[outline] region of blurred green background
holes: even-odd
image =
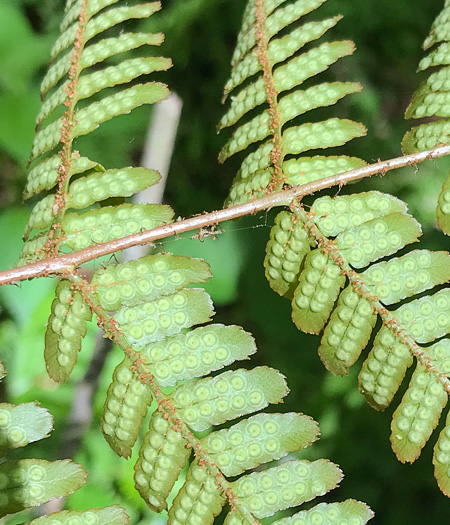
[[[390,422],[395,405],[384,413],[375,413],[357,391],[358,364],[347,378],[335,378],[325,371],[316,353],[320,338],[299,333],[290,320],[290,303],[269,290],[261,264],[274,215],[273,211],[225,225],[225,233],[201,243],[188,236],[180,240],[169,239],[162,244],[166,251],[205,258],[211,263],[215,278],[207,285],[216,305],[216,322],[240,324],[255,335],[259,351],[251,363],[272,365],[286,375],[291,390],[282,410],[304,412],[319,421],[322,439],[301,454],[308,459],[326,457],[339,464],[346,475],[340,487],[323,499],[337,501],[351,497],[367,502],[377,514],[372,522],[385,525],[447,523],[450,503],[439,491],[433,477],[431,442],[413,466],[399,464],[389,446]],[[165,0],[162,11],[140,26],[140,30],[163,31],[167,37],[160,53],[173,59],[174,67],[160,77],[183,99],[183,111],[165,195],[178,216],[188,216],[221,207],[236,171],[240,156],[221,167],[215,159],[226,138],[215,131],[223,110],[220,102],[245,1],[233,0]],[[327,38],[355,40],[357,53],[339,62],[330,72],[341,80],[361,81],[364,92],[347,98],[331,110],[336,114],[362,121],[369,129],[368,135],[339,150],[371,162],[400,155],[400,140],[410,124],[403,119],[403,112],[423,77],[414,72],[423,53],[419,47],[444,1],[330,0],[311,17],[318,20],[341,12],[345,17]],[[0,231],[2,251],[0,270],[13,266],[21,246],[22,231],[31,208],[20,201],[26,175],[26,164],[34,134],[34,119],[39,107],[39,84],[47,66],[50,47],[57,36],[63,2],[55,0],[1,0],[0,9]],[[15,452],[14,456],[56,458],[61,448],[61,438],[77,381],[83,377],[92,354],[96,329],[92,325],[70,382],[58,387],[46,377],[43,355],[44,330],[53,296],[54,280],[46,279],[0,289],[0,353],[8,368],[8,376],[0,386],[1,399],[16,403],[37,399],[54,414],[55,430],[50,438]],[[85,487],[69,498],[68,508],[84,508],[118,503],[126,508],[134,524],[162,525],[167,519],[149,512],[132,487],[133,459],[127,462],[114,456],[98,431],[98,420],[111,374],[121,355],[116,349],[108,356],[95,400],[95,420],[83,439],[83,447],[75,457],[91,474]],[[449,165],[446,159],[389,173],[383,180],[379,176],[342,191],[362,191],[372,188],[394,193],[408,202],[411,211],[424,226],[423,248],[448,249],[448,240],[435,229],[434,206]],[[83,152],[110,168],[138,163],[152,111],[147,106],[101,127],[82,144]],[[21,523],[31,516],[25,514],[6,523]],[[407,382],[394,400],[399,402]]]

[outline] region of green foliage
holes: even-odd
[[[102,10],[117,1],[89,2],[84,9],[82,2],[75,3],[67,12],[61,27],[61,35],[53,47],[51,55],[53,60],[59,59],[49,71],[41,86],[44,99],[37,121],[38,126],[32,149],[30,162],[40,159],[41,163],[35,163],[30,171],[25,191],[25,197],[55,188],[54,193],[49,194],[36,204],[25,230],[26,238],[34,228],[44,230],[25,244],[18,262],[19,266],[43,257],[62,243],[75,250],[139,231],[143,227],[151,228],[171,220],[173,215],[169,207],[142,205],[132,209],[129,205],[110,206],[101,210],[92,209],[83,214],[65,213],[68,208],[83,209],[95,203],[113,197],[126,197],[156,183],[159,179],[155,171],[136,168],[107,171],[100,165],[71,151],[73,140],[94,131],[101,124],[115,117],[129,112],[139,106],[162,101],[169,93],[166,85],[156,82],[127,86],[134,78],[171,67],[171,60],[154,57],[123,60],[118,64],[90,73],[90,67],[129,50],[146,45],[159,45],[162,40],[160,36],[148,37],[125,33],[119,39],[104,39],[91,44],[91,40],[117,25],[132,19],[148,17],[161,8],[156,1],[140,6],[116,7],[106,11]],[[104,95],[104,91],[122,84],[126,87],[111,95]],[[67,55],[60,56],[68,47],[72,48]],[[60,114],[65,107],[64,114],[57,119],[54,114]],[[111,223],[118,223],[116,228],[108,228]],[[67,236],[61,236],[61,225]],[[89,103],[94,94],[98,99]],[[88,102],[80,108],[81,101]],[[77,174],[77,180],[71,180]],[[58,84],[52,91],[48,90]]]
[[[208,324],[214,312],[211,298],[204,290],[191,287],[212,277],[205,261],[164,253],[121,264],[106,263],[87,283],[76,269],[69,269],[57,286],[46,335],[45,354],[49,375],[59,383],[66,380],[74,367],[92,311],[105,332],[126,355],[115,369],[106,397],[101,424],[102,433],[116,454],[129,459],[136,442],[142,443],[135,466],[135,487],[147,505],[157,513],[169,508],[169,523],[212,523],[228,502],[225,524],[247,524],[321,496],[337,486],[343,477],[338,466],[311,453],[310,460],[297,458],[297,453],[317,439],[319,426],[309,417],[297,413],[248,415],[283,401],[288,391],[284,376],[272,367],[235,368],[234,361],[246,359],[257,351],[252,336],[236,325]],[[277,215],[266,252],[266,275],[272,288],[292,301],[292,317],[298,329],[316,334],[324,330],[318,353],[328,369],[338,375],[347,374],[377,328],[373,346],[359,373],[360,389],[376,409],[388,407],[414,359],[418,361],[409,386],[393,417],[391,443],[400,461],[415,461],[438,423],[449,392],[449,292],[450,265],[448,253],[422,249],[391,257],[421,236],[421,227],[399,199],[378,191],[358,194],[315,199],[309,211],[299,201]],[[74,142],[114,117],[167,97],[168,88],[159,82],[135,83],[138,77],[170,68],[170,60],[159,57],[130,58],[121,54],[162,43],[162,34],[127,33],[103,39],[103,33],[126,21],[148,17],[161,8],[159,3],[113,6],[119,0],[68,0],[60,36],[52,50],[52,63],[41,86],[44,101],[38,117],[25,198],[41,194],[24,230],[26,243],[17,264],[21,265],[71,250],[75,251],[173,221],[174,213],[168,206],[128,204],[124,199],[159,181],[157,172],[141,168],[108,169],[73,150]],[[324,108],[361,89],[360,83],[325,82],[310,86],[308,82],[355,49],[351,41],[326,42],[302,52],[337,24],[341,16],[296,25],[297,19],[314,12],[326,0],[257,0],[248,2],[225,93],[232,100],[219,128],[234,126],[234,132],[220,154],[221,162],[241,152],[244,157],[227,204],[244,202],[294,184],[303,184],[365,165],[358,157],[318,155],[316,150],[338,146],[366,133],[365,127],[349,119],[335,118],[313,122],[301,120],[309,110],[325,115]],[[21,459],[2,463],[10,488],[21,493],[20,505],[5,507],[8,513],[75,490],[84,479],[84,471],[68,461],[53,464]],[[340,503],[322,503],[287,518],[285,513],[275,516],[276,524],[333,523],[365,523],[374,515],[365,504],[349,499]],[[10,403],[4,410],[21,421],[5,431],[4,444],[20,446],[45,436],[49,422],[36,425],[41,409],[31,404],[25,420]],[[120,508],[111,507],[86,511],[64,511],[56,517],[40,517],[30,523],[126,523],[128,518]],[[436,443],[433,461],[440,490],[449,495],[449,420]],[[21,471],[37,467],[48,470],[48,483],[53,489],[52,468],[75,478],[51,493]],[[445,74],[440,74],[419,90],[408,111],[417,115],[446,97],[426,98]],[[439,223],[446,233],[447,185],[443,187],[438,206]],[[447,25],[444,11],[427,44],[444,39]],[[446,64],[445,46],[429,58],[435,64]],[[148,433],[140,436],[146,414],[152,404]],[[183,468],[195,452],[183,483]],[[286,462],[264,465],[292,454]],[[439,286],[432,294],[408,299]],[[231,364],[234,369],[208,376]],[[177,483],[175,499],[170,503],[171,491]],[[309,150],[312,157],[298,157]]]
[[[265,142],[249,153],[243,161],[231,189],[228,204],[241,203],[262,195],[268,190],[280,190],[284,184],[300,184],[365,165],[363,160],[346,157],[284,157],[309,151],[342,145],[352,139],[367,134],[364,125],[345,119],[331,119],[289,127],[282,132],[283,125],[316,108],[332,105],[347,95],[361,90],[361,84],[336,82],[318,84],[303,90],[296,90],[282,97],[281,94],[289,91],[327,69],[339,59],[354,52],[354,44],[349,41],[324,43],[300,55],[295,54],[305,45],[318,39],[340,20],[339,16],[316,22],[293,26],[300,18],[319,7],[325,0],[295,2],[284,6],[285,1],[253,3],[249,1],[233,57],[231,77],[225,87],[225,97],[232,93],[230,106],[219,125],[219,130],[237,123],[252,110],[264,104],[262,112],[238,126],[219,155],[220,162],[255,143],[264,140],[273,134],[273,139]],[[248,79],[252,80],[239,91],[234,91]]]

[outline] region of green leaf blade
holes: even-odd
[[[202,260],[167,253],[147,256],[134,261],[106,267],[95,272],[92,281],[97,297],[102,307],[109,311],[118,310],[122,305],[134,306],[144,301],[153,301],[165,295],[171,295],[188,285],[206,282],[212,276],[208,264]]]
[[[141,425],[153,398],[150,388],[136,377],[130,369],[132,362],[126,357],[114,370],[112,381],[107,392],[101,422],[101,430],[106,440],[114,452],[119,456],[127,458],[131,456],[132,449],[137,439]]]
[[[123,509],[115,505],[113,506],[94,509],[94,508],[82,511],[62,511],[34,519],[27,525],[70,525],[74,523],[82,525],[96,524],[121,525],[127,525],[130,521],[128,516]]]
[[[47,438],[53,427],[53,419],[50,413],[36,403],[24,403],[17,405],[6,403],[0,403],[0,457],[5,455],[11,449],[23,447],[29,443]]]
[[[345,282],[345,277],[341,272],[339,268],[328,256],[323,254],[320,249],[315,249],[307,255],[304,268],[299,277],[299,284],[295,291],[294,297],[292,301],[292,318],[297,328],[305,332],[319,334],[328,319],[336,299]]]
[[[125,334],[132,345],[141,346],[164,339],[165,337],[177,334],[183,329],[194,325],[208,322],[214,313],[211,297],[202,289],[183,289],[173,294],[162,297],[154,301],[146,302],[133,307],[123,306],[115,316],[120,328]]]
[[[360,525],[364,525],[375,515],[365,503],[349,499],[339,503],[321,503],[306,511],[302,511],[291,516],[274,522],[273,525],[313,525],[316,523],[321,523],[325,525],[339,524],[340,525],[349,525],[354,523]]]
[[[437,380],[435,376],[429,373],[424,365],[418,365],[412,376],[408,389],[394,414],[391,426],[392,431],[391,436],[392,447],[398,459],[403,462],[413,462],[417,459],[439,420],[441,413],[447,402],[447,395],[444,385]],[[423,351],[432,359],[440,373],[446,376],[450,373],[450,340],[446,339]],[[443,357],[438,355],[444,353]],[[440,357],[436,360],[436,355]]]
[[[361,268],[378,259],[395,253],[406,245],[415,242],[422,233],[420,225],[415,219],[408,215],[401,213],[395,212],[385,216],[373,219],[358,226],[352,227],[341,233],[336,237],[336,243],[344,259],[355,268]]]
[[[377,318],[369,301],[359,296],[354,290],[352,286],[347,286],[340,295],[338,302],[324,331],[319,349],[319,355],[326,368],[335,375],[347,375],[350,367],[354,364],[359,357],[361,352],[367,345]]]
[[[92,312],[79,292],[74,292],[71,288],[71,282],[63,279],[58,284],[55,292],[56,296],[52,304],[50,316],[45,336],[45,342],[44,357],[48,374],[55,382],[63,382],[68,379],[76,363],[78,353],[81,349],[82,341],[87,332],[86,322],[92,319]]]
[[[95,244],[106,242],[140,232],[145,229],[151,229],[163,224],[171,222],[174,214],[173,210],[169,206],[157,204],[123,204],[118,206],[106,206],[102,208],[88,211],[82,214],[74,213],[66,213],[62,222],[66,236],[63,244],[75,251],[83,249]]]
[[[180,432],[172,428],[169,422],[156,410],[149,423],[149,430],[144,437],[137,461],[134,468],[135,472],[134,477],[136,489],[149,507],[157,513],[167,509],[167,499],[191,452]]]
[[[265,274],[268,281],[272,289],[281,295],[291,298],[297,285],[302,263],[307,254],[310,252],[312,242],[304,229],[304,225],[298,216],[294,213],[286,211],[281,211],[275,219],[275,223],[271,230],[269,242],[266,247],[266,256],[264,260]]]
[[[436,212],[438,225],[443,232],[447,235],[450,235],[450,176],[448,176],[444,182],[441,192],[438,198],[438,203]]]

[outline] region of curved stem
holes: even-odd
[[[450,154],[450,144],[435,149],[378,162],[364,167],[287,189],[244,204],[182,220],[87,248],[79,251],[44,260],[24,266],[0,272],[0,285],[11,284],[36,277],[62,273],[101,256],[108,255],[136,245],[149,244],[156,240],[217,224],[278,206],[288,206],[294,199],[299,201],[302,197],[333,186],[343,186],[349,182],[379,174],[383,175],[388,171],[409,165],[413,166],[424,161],[442,157]]]

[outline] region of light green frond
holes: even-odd
[[[298,282],[298,278],[304,258],[308,254],[313,243],[305,230],[303,222],[293,213],[286,211],[281,211],[275,219],[275,223],[271,230],[270,239],[266,247],[266,256],[264,261],[265,273],[271,287],[274,291],[291,299]]]
[[[125,60],[118,65],[108,67],[100,71],[84,75],[80,79],[76,93],[75,100],[78,101],[88,98],[104,89],[109,88],[128,83],[139,76],[148,74],[157,71],[163,71],[169,69],[172,65],[169,59],[162,57],[145,57]],[[43,103],[40,111],[36,119],[36,124],[41,124],[45,119],[49,118],[56,109],[62,105],[67,97],[68,81],[62,85]]]
[[[446,43],[448,42],[442,44],[419,62],[418,71],[422,71],[427,69],[431,67],[442,65],[450,65],[450,43]]]
[[[219,156],[220,162],[241,151],[247,152],[230,191],[227,205],[243,203],[269,192],[279,191],[286,184],[298,184],[302,179],[302,158],[285,158],[311,150],[340,146],[352,139],[366,134],[365,126],[352,121],[333,118],[320,122],[310,122],[297,126],[289,127],[289,122],[314,109],[332,105],[347,95],[361,90],[360,83],[327,82],[307,87],[303,90],[295,90],[283,97],[284,92],[292,90],[327,69],[339,59],[352,54],[355,48],[351,41],[326,42],[299,54],[299,50],[319,38],[340,20],[341,15],[318,22],[308,22],[302,25],[295,24],[304,15],[318,8],[325,0],[253,4],[249,2],[233,58],[231,77],[225,87],[225,95],[231,94],[229,106],[219,125],[219,129],[237,125]],[[331,171],[331,175],[353,167],[362,167],[365,161],[343,157],[324,158],[322,173],[307,174],[315,180]],[[322,159],[306,159],[310,173],[313,163]],[[253,117],[244,121],[249,111]],[[251,145],[265,141],[257,147]]]
[[[344,56],[351,55],[354,51],[354,44],[349,41],[326,43],[311,51],[292,60],[287,64],[276,69],[274,76],[274,83],[278,93],[282,93],[300,85],[308,79],[324,71],[332,64]],[[228,111],[221,120],[219,126],[220,129],[233,125],[251,110],[267,101],[267,96],[263,79],[260,77],[257,81],[247,86],[233,98]]]
[[[168,521],[172,525],[189,525],[193,524],[212,525],[215,517],[221,512],[222,508],[226,501],[225,497],[221,494],[220,490],[216,484],[215,478],[209,474],[200,466],[196,459],[191,465],[187,474],[185,483],[175,498],[172,506],[169,510]]]
[[[289,159],[283,162],[282,167],[288,184],[293,185],[301,185],[352,170],[360,168],[366,165],[365,161],[355,157],[341,156],[315,156],[313,157],[301,157],[298,159]]]
[[[410,332],[414,339],[420,343],[427,343],[443,336],[450,332],[450,288],[445,288],[431,296],[426,296],[408,303],[402,306],[394,312],[397,317],[400,324],[404,326],[410,326]]]
[[[132,448],[136,441],[141,425],[153,398],[151,391],[146,385],[139,381],[130,369],[131,361],[126,357],[115,369],[112,381],[108,389],[102,415],[101,429],[108,443],[117,454],[126,458],[130,457]]]
[[[413,358],[408,347],[400,342],[396,338],[392,330],[387,327],[383,327],[378,333],[374,341],[373,346],[367,358],[364,362],[359,377],[359,387],[361,391],[365,396],[370,405],[379,410],[383,410],[390,404],[402,381],[406,372],[407,368],[411,366],[413,362]]]
[[[97,129],[99,125],[119,115],[123,115],[144,104],[152,104],[165,99],[169,94],[169,90],[165,84],[154,82],[144,84],[139,84],[104,98],[98,102],[94,102],[88,106],[76,112],[74,119],[76,123],[73,127],[71,134],[73,138],[86,135]],[[49,124],[36,134],[32,149],[31,161],[46,153],[51,151],[60,143],[63,120],[60,118]]]
[[[191,452],[181,434],[170,427],[170,424],[159,412],[155,411],[149,423],[149,430],[146,434],[139,452],[139,458],[135,465],[135,487],[149,507],[157,513],[167,509],[167,498],[180,474]]]
[[[297,228],[314,246],[296,268],[301,267],[300,276],[293,271],[292,319],[300,330],[317,334],[324,329],[318,354],[328,370],[337,375],[346,375],[369,342],[378,317],[382,317],[383,325],[374,338],[373,346],[363,364],[359,376],[359,388],[373,407],[381,411],[390,405],[415,357],[418,363],[410,387],[394,416],[391,441],[395,452],[401,461],[415,461],[433,431],[447,402],[449,382],[447,339],[439,339],[450,333],[450,287],[441,287],[450,281],[450,255],[446,252],[432,252],[428,250],[415,250],[396,258],[390,257],[408,244],[417,241],[421,233],[420,224],[408,215],[405,203],[394,197],[377,192],[369,192],[360,194],[317,198],[308,213],[302,206],[280,214],[272,231],[265,262],[269,282],[274,289],[284,264],[296,261],[291,257],[287,260],[285,247]],[[395,309],[384,308],[440,286],[437,292],[408,301]],[[440,485],[445,485],[444,468],[439,466]],[[387,259],[375,264],[370,264],[381,258]],[[419,345],[434,343],[426,348]],[[347,287],[340,291],[347,280]]]
[[[108,170],[73,151],[72,143],[75,138],[89,134],[105,122],[119,115],[128,113],[139,106],[158,102],[169,96],[167,85],[157,82],[134,84],[134,80],[141,76],[168,69],[171,65],[170,59],[159,57],[126,57],[114,60],[112,65],[104,64],[105,60],[146,45],[159,45],[164,40],[162,35],[146,35],[142,33],[127,33],[99,40],[102,33],[126,21],[148,17],[161,8],[159,1],[140,5],[111,7],[118,0],[97,0],[85,3],[80,1],[72,3],[61,26],[62,33],[52,50],[53,63],[42,84],[43,103],[37,118],[37,127],[30,160],[32,164],[25,192],[26,198],[45,190],[54,190],[36,204],[25,230],[25,240],[33,229],[51,230],[51,242],[34,239],[21,255],[20,263],[29,262],[55,253],[64,244],[75,251],[94,244],[137,232],[146,227],[152,228],[173,218],[169,208],[139,206],[132,212],[129,204],[106,210],[90,210],[81,215],[75,214],[65,215],[68,208],[83,209],[111,197],[128,197],[156,182],[158,178],[154,171],[137,168],[125,168],[121,170]],[[71,176],[80,174],[84,175],[70,184]],[[116,232],[110,227],[114,222],[118,223]],[[42,156],[47,156],[38,164],[34,163]],[[94,71],[88,68],[101,63]]]
[[[284,378],[278,371],[267,367],[257,367],[251,370],[240,369],[223,373],[213,378],[207,378],[191,383],[184,384],[177,388],[172,395],[177,410],[184,421],[194,430],[200,431],[206,429],[212,425],[217,425],[240,416],[260,410],[271,404],[280,403],[288,391]]]
[[[174,213],[170,206],[155,204],[123,204],[118,206],[109,206],[88,211],[82,214],[74,213],[66,213],[62,222],[65,233],[63,244],[76,251],[93,245],[140,232],[145,229],[150,229],[172,221]]]
[[[180,381],[204,376],[213,371],[218,370],[238,360],[246,359],[257,350],[254,341],[249,333],[243,331],[240,327],[213,324],[205,327],[198,328],[187,333],[183,333],[167,338],[160,342],[150,344],[141,351],[141,355],[147,358],[148,368],[160,386],[172,386]]]
[[[446,1],[443,9],[433,23],[431,29],[430,33],[423,43],[423,47],[425,50],[429,48],[436,43],[444,41],[450,40],[450,7],[447,0]]]
[[[319,22],[314,22],[306,23],[290,33],[290,34],[270,42],[267,52],[270,65],[273,66],[278,63],[281,63],[294,54],[306,44],[320,38],[327,31],[334,26],[343,17],[339,15]],[[258,59],[258,55],[255,47],[250,52],[246,54],[240,62],[232,69],[231,76],[224,89],[225,96],[248,78],[261,71],[261,65]]]
[[[90,509],[82,511],[62,511],[45,516],[40,517],[33,520],[25,525],[70,525],[73,523],[79,525],[98,525],[102,524],[115,525],[127,525],[129,522],[129,518],[123,509],[117,506],[111,506],[97,509]]]
[[[301,414],[291,413],[283,414],[258,414],[242,421],[229,428],[210,433],[207,437],[202,440],[202,447],[209,451],[209,457],[221,470],[227,476],[235,476],[247,470],[255,468],[262,464],[285,456],[291,452],[300,450],[308,446],[318,438],[319,430],[316,422],[309,417]]]
[[[65,209],[82,209],[112,197],[128,197],[157,183],[160,178],[159,173],[151,169],[130,167],[121,169],[104,171],[96,170],[83,177],[78,178],[69,186],[68,199]],[[25,228],[25,237],[34,229],[47,229],[54,220],[53,210],[55,202],[55,194],[49,194],[37,203],[30,214],[28,222]]]
[[[45,254],[43,253],[43,249],[48,240],[48,230],[38,234],[32,238],[26,241],[19,254],[19,257],[15,265],[17,267],[25,265],[45,258]]]
[[[81,209],[89,206],[97,202],[113,197],[128,197],[157,183],[160,179],[160,174],[154,170],[140,167],[128,167],[128,168],[109,170],[102,172],[93,172],[86,176],[78,178],[70,185],[69,192],[69,199],[66,206],[69,208]]]
[[[441,229],[446,235],[450,235],[450,176],[448,176],[444,182],[441,192],[438,198],[437,215],[437,220],[438,224]]]
[[[424,366],[419,364],[413,374],[409,387],[394,414],[391,426],[392,430],[391,439],[393,449],[400,461],[405,462],[412,462],[416,460],[438,422],[442,411],[447,403],[447,394],[444,387]],[[450,339],[444,339],[423,350],[430,357],[437,368],[443,375],[450,376]]]
[[[90,13],[86,13],[88,21],[83,36],[83,41],[86,42],[105,31],[127,20],[147,18],[153,14],[161,8],[160,2],[153,2],[134,6],[129,6],[113,8],[94,17],[94,8]],[[74,44],[78,25],[76,22],[66,29],[56,41],[51,51],[51,58],[55,59],[59,54],[70,46]]]
[[[53,427],[53,419],[51,415],[45,408],[41,407],[36,403],[24,403],[17,405],[6,403],[0,403],[0,457],[3,457],[9,450],[25,446],[29,443],[47,438]]]
[[[190,284],[206,282],[211,276],[209,265],[203,260],[177,256],[168,253],[147,256],[134,261],[110,266],[96,271],[92,280],[92,286],[101,305],[106,311],[118,310],[121,305],[134,306],[144,301],[152,301],[166,295],[170,295]]]
[[[351,524],[365,525],[374,515],[370,508],[365,504],[361,502],[353,500],[346,500],[340,503],[322,503],[308,510],[297,513],[290,517],[275,521],[272,525],[315,525],[318,523],[325,525],[353,525]]]
[[[415,242],[421,234],[421,228],[419,223],[415,219],[408,215],[396,212],[388,215],[367,221],[358,226],[354,226],[339,234],[336,239],[336,244],[344,259],[355,268],[362,268],[382,257],[395,253],[406,245]]]
[[[426,250],[414,250],[401,257],[392,259],[370,266],[362,275],[363,279],[383,304],[388,305],[396,303],[403,299],[435,287],[450,280],[450,258],[448,252],[433,252]]]
[[[76,0],[70,4],[66,5],[66,13],[60,25],[60,31],[62,32],[66,30],[68,26],[77,20],[82,6],[82,0]],[[88,4],[86,14],[89,18],[93,16],[103,9],[113,4],[120,0],[91,0]]]
[[[279,9],[275,11],[282,4],[288,0],[270,0],[264,3],[264,16],[267,17],[265,27],[264,27],[266,38],[269,39],[274,36],[283,29],[303,16],[316,9],[327,0],[299,0]],[[245,55],[256,45],[256,19],[255,2],[252,1],[248,3],[248,9],[244,14],[241,31],[238,36],[236,47],[233,55],[232,62],[233,67],[242,60]]]
[[[81,466],[68,460],[49,462],[44,460],[30,459],[23,459],[19,460],[9,460],[0,464],[0,478],[2,482],[2,497],[0,503],[0,517],[31,507],[35,507],[53,498],[66,496],[78,489],[84,484],[87,474]]]
[[[450,497],[450,413],[449,411],[444,428],[440,433],[439,438],[434,448],[433,461],[437,481],[440,488],[444,494]]]
[[[45,336],[45,344],[44,357],[48,374],[54,381],[63,382],[67,380],[76,364],[78,353],[81,349],[82,340],[87,332],[86,322],[91,320],[92,314],[88,306],[79,292],[72,290],[70,280],[61,280],[58,284],[55,291],[56,297],[53,302]]]

